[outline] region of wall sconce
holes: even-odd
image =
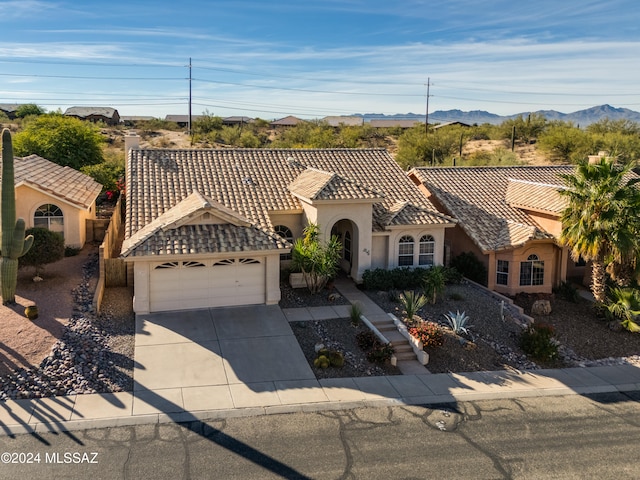
[[[368,255],[370,255],[370,250],[366,248],[364,248],[363,251],[365,253]]]

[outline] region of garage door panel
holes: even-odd
[[[265,263],[263,259],[245,258],[235,258],[204,262],[169,262],[157,265],[151,270],[150,287],[150,311],[161,311],[252,304],[261,304],[265,302]]]

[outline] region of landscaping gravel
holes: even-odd
[[[126,391],[132,390],[133,380],[134,319],[131,310],[131,299],[128,295],[128,309],[119,307],[116,315],[109,312],[109,308],[101,315],[92,314],[93,287],[98,267],[98,258],[95,254],[83,267],[83,280],[73,291],[74,312],[61,337],[53,346],[51,352],[41,363],[38,368],[18,368],[12,374],[0,377],[0,400],[34,398],[64,395]],[[113,301],[123,304],[127,299]]]

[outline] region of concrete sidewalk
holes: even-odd
[[[640,368],[631,365],[560,369],[556,370],[477,372],[461,374],[435,374],[348,378],[291,382],[266,382],[220,386],[201,387],[199,392],[182,389],[164,389],[108,394],[77,395],[30,400],[11,400],[0,404],[0,429],[4,435],[38,432],[100,428],[113,426],[178,422],[280,413],[301,412],[399,405],[429,405],[463,401],[634,391],[640,390]],[[232,387],[237,389],[235,395],[230,391]]]

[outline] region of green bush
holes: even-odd
[[[558,287],[554,287],[553,292],[554,293],[560,296],[564,299],[568,301],[573,303],[577,303],[580,297],[578,291],[574,286],[567,282],[562,282]]]
[[[441,266],[434,266],[426,271],[423,280],[423,289],[428,300],[431,304],[435,304],[439,295],[443,293],[445,288],[447,275],[445,267]]]
[[[523,332],[520,338],[520,345],[523,351],[535,359],[543,361],[553,360],[558,357],[558,346],[553,338],[554,330],[551,325],[543,324],[532,324]]]
[[[36,276],[39,276],[43,269],[44,265],[58,261],[64,258],[65,250],[64,238],[60,233],[51,231],[44,228],[31,228],[26,231],[25,235],[33,235],[34,241],[32,246],[27,253],[18,259],[19,267],[34,267]]]
[[[451,267],[455,268],[461,275],[471,280],[486,286],[487,284],[487,270],[483,263],[481,262],[473,252],[463,252],[451,260]]]

